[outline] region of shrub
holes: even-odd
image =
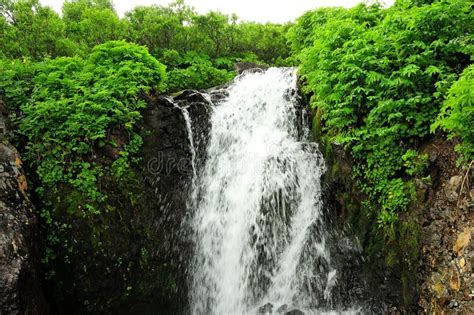
[[[444,102],[439,115],[437,119],[432,126],[432,132],[439,128],[449,133],[449,138],[459,137],[461,142],[455,149],[463,155],[460,161],[471,162],[474,158],[474,71],[474,64],[465,69],[459,79],[453,84],[449,90],[447,99]]]
[[[87,211],[94,213],[99,212],[94,205],[107,199],[96,187],[97,179],[105,171],[94,159],[94,151],[107,145],[118,146],[107,135],[112,127],[127,130],[130,139],[137,138],[132,127],[141,118],[140,110],[146,106],[141,94],[152,89],[161,90],[166,77],[164,66],[151,56],[144,47],[120,41],[112,41],[95,47],[88,58],[84,60],[78,57],[64,57],[37,63],[31,99],[20,106],[23,116],[20,121],[20,132],[28,139],[25,157],[36,167],[41,184],[39,191],[58,189],[61,184],[70,184],[84,194],[88,201],[82,209],[84,216]],[[129,152],[121,156],[134,153]]]
[[[360,5],[352,9],[321,9],[305,14],[289,32],[289,41],[300,64],[299,71],[304,84],[303,90],[311,96],[311,106],[321,113],[324,131],[332,140],[343,144],[349,149],[356,160],[354,172],[361,188],[369,199],[365,204],[369,214],[376,216],[381,227],[389,226],[397,220],[398,214],[406,210],[414,196],[409,177],[422,175],[427,157],[417,154],[418,144],[429,136],[431,124],[435,121],[449,87],[458,75],[470,62],[469,57],[473,20],[470,3],[466,0],[448,0],[417,6],[405,1],[385,10],[376,5],[370,6]],[[467,131],[471,126],[467,98],[468,75],[453,87],[442,113],[452,113],[452,117],[439,124],[457,134],[472,138],[472,134]],[[462,124],[456,113],[460,113],[463,107]]]

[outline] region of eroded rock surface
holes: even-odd
[[[39,238],[37,234],[37,222],[34,212],[34,208],[26,193],[27,186],[25,177],[22,168],[19,154],[13,147],[7,144],[0,143],[0,314],[42,314],[47,312],[44,304],[40,287],[38,257],[36,248],[38,244],[36,243]]]
[[[422,231],[421,246],[423,260],[418,277],[422,280],[419,304],[427,314],[474,314],[474,206],[474,194],[471,194],[472,188],[472,169],[460,168],[456,167],[455,162],[456,157],[452,147],[442,143],[436,143],[430,151],[430,157],[434,167],[432,172],[433,184],[428,193]]]

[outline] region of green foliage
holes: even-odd
[[[32,91],[32,84],[31,82],[34,76],[35,70],[33,64],[27,60],[21,61],[0,60],[0,73],[2,74],[0,77],[0,100],[3,100],[6,104],[10,112],[13,113],[17,112],[21,106],[29,101],[29,97]]]
[[[51,278],[55,297],[73,296],[89,310],[106,310],[110,305],[135,293],[162,292],[165,300],[177,292],[176,280],[182,276],[177,265],[168,262],[168,248],[156,249],[156,213],[141,195],[147,188],[132,170],[143,141],[136,124],[145,105],[144,96],[156,92],[173,92],[187,88],[202,89],[228,82],[235,76],[234,63],[240,61],[283,65],[288,63],[289,50],[285,38],[289,25],[246,23],[238,23],[237,16],[214,12],[200,14],[180,0],[165,6],[136,7],[122,18],[117,15],[111,0],[65,0],[61,16],[36,0],[0,0],[0,107],[6,104],[18,143],[37,190],[44,242],[43,261],[47,278]],[[93,283],[105,273],[114,283]],[[139,283],[142,275],[153,279]],[[148,271],[132,276],[133,271]],[[116,243],[115,235],[122,238]]]
[[[125,25],[119,18],[113,8],[111,1],[107,0],[102,1],[80,0],[75,1],[66,1],[63,6],[63,20],[65,24],[65,39],[73,43],[76,49],[79,49],[78,53],[87,52],[91,48],[102,43],[113,40],[124,39]]]
[[[251,55],[256,57],[256,61],[284,65],[289,54],[285,36],[290,25],[252,23],[248,22],[238,23],[237,15],[227,15],[217,12],[211,12],[203,15],[199,14],[192,8],[184,4],[183,0],[178,0],[166,6],[139,6],[126,13],[124,18],[119,18],[110,0],[69,0],[64,3],[61,17],[48,7],[42,6],[38,0],[0,0],[0,58],[29,58],[33,60],[40,60],[47,57],[72,56],[87,56],[94,46],[113,40],[124,40],[146,46],[155,58],[160,58],[168,51],[176,51],[182,59],[191,53],[201,56],[206,55],[204,64],[197,66],[198,59],[194,61],[194,68],[183,73],[182,77],[196,77],[200,71],[205,77],[199,78],[200,82],[219,81],[216,77],[223,77],[221,72],[209,69],[209,61],[218,69],[222,69],[221,58],[229,60],[246,59]],[[225,70],[232,71],[232,67],[227,64]],[[169,70],[176,69],[170,65]]]
[[[23,58],[30,57],[34,59],[38,59],[51,56],[56,56],[61,50],[62,43],[60,41],[64,33],[64,24],[60,17],[52,9],[40,5],[38,0],[0,0],[0,50],[5,57],[14,58]]]
[[[111,41],[94,47],[86,58],[76,57],[61,57],[34,63],[27,61],[1,61],[2,75],[0,79],[1,97],[8,105],[9,110],[19,113],[16,121],[24,146],[22,154],[29,166],[37,175],[37,192],[41,202],[39,212],[42,220],[45,246],[42,259],[47,278],[54,279],[55,288],[63,289],[63,283],[80,288],[76,294],[79,301],[95,304],[87,306],[89,310],[106,308],[111,298],[105,292],[99,297],[93,299],[87,295],[97,289],[89,284],[88,269],[97,269],[99,273],[110,267],[125,275],[129,272],[127,264],[117,266],[107,265],[111,258],[106,254],[113,241],[109,237],[109,220],[120,221],[123,215],[130,219],[135,213],[121,213],[135,203],[138,197],[132,191],[132,187],[138,187],[138,180],[132,171],[131,165],[139,160],[136,156],[143,142],[135,123],[141,118],[141,110],[146,107],[145,94],[164,91],[166,84],[165,66],[150,55],[145,47],[121,41]],[[130,283],[125,277],[120,284],[123,288],[117,299],[128,296]],[[78,266],[82,269],[74,271],[74,280],[66,281],[71,276],[62,274]],[[125,209],[117,208],[117,199],[124,204]],[[90,257],[82,257],[86,251]],[[137,231],[137,236],[145,232]],[[117,252],[126,251],[120,248]]]
[[[461,143],[456,148],[462,155],[462,160],[468,162],[474,160],[474,72],[474,64],[465,69],[458,80],[453,84],[449,90],[447,98],[444,102],[439,115],[437,119],[432,126],[432,131],[441,128],[449,133],[449,138],[460,137]]]
[[[197,89],[208,88],[226,83],[230,81],[235,76],[234,72],[223,69],[219,69],[215,67],[206,55],[201,55],[194,53],[187,53],[183,58],[171,59],[171,51],[167,51],[167,61],[175,65],[175,68],[169,71],[168,90],[170,92],[174,92],[188,88],[189,89]],[[226,67],[225,59],[221,58],[219,61],[219,66]]]
[[[103,168],[91,159],[96,150],[108,144],[113,145],[107,135],[111,127],[120,128],[129,133],[135,142],[140,140],[133,138],[133,127],[136,121],[141,118],[139,110],[145,107],[145,103],[140,97],[140,93],[147,92],[152,88],[160,90],[165,79],[165,68],[150,55],[145,48],[119,41],[105,43],[94,48],[86,60],[76,57],[63,57],[39,63],[36,68],[37,73],[33,80],[34,86],[30,101],[25,103],[20,107],[24,114],[20,122],[20,131],[28,140],[26,157],[36,168],[44,190],[53,190],[63,183],[70,184],[85,195],[90,202],[86,207],[95,213],[94,203],[104,201],[106,197],[96,187],[98,177],[103,174]],[[121,158],[126,158],[128,154],[126,149],[121,154]],[[127,165],[125,160],[122,164]]]
[[[426,154],[419,155],[417,151],[410,149],[405,152],[405,153],[402,157],[402,159],[404,163],[405,172],[409,175],[411,176],[416,175],[422,175],[424,171],[428,165],[428,155]]]
[[[414,197],[414,187],[408,179],[413,176],[422,176],[427,163],[426,156],[417,154],[418,144],[429,135],[431,125],[438,114],[448,89],[457,76],[469,63],[472,50],[472,27],[474,23],[469,1],[463,0],[434,1],[426,5],[414,5],[410,2],[401,2],[389,9],[382,9],[377,5],[368,6],[360,5],[351,9],[321,9],[304,14],[287,34],[296,58],[300,61],[299,71],[304,82],[304,91],[311,95],[311,105],[321,113],[323,128],[334,140],[348,147],[357,161],[354,172],[361,188],[369,197],[365,204],[371,215],[376,216],[379,225],[388,232],[397,220],[399,214],[405,211]],[[455,130],[472,139],[466,129],[472,129],[466,110],[464,114],[465,120],[457,125],[466,128]],[[453,102],[448,100],[444,112],[452,112]],[[460,91],[450,93],[456,98]]]

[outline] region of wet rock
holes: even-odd
[[[4,116],[0,114],[0,140],[1,140],[6,136],[7,132],[6,124],[4,118],[2,117]]]
[[[267,66],[260,65],[256,63],[250,62],[239,62],[234,65],[235,70],[238,74],[242,74],[244,72],[256,72],[264,70],[268,68]]]
[[[183,229],[184,220],[188,217],[187,200],[193,174],[191,149],[187,122],[190,118],[194,142],[199,160],[204,149],[209,125],[210,104],[200,92],[189,90],[178,95],[176,100],[169,96],[153,96],[148,99],[148,106],[142,112],[142,118],[135,126],[142,136],[143,143],[137,155],[139,162],[131,164],[131,170],[119,178],[110,176],[100,178],[101,192],[107,195],[107,211],[103,211],[100,216],[89,216],[82,218],[67,214],[81,206],[81,201],[73,186],[62,185],[59,192],[44,197],[55,206],[54,219],[72,227],[61,235],[61,241],[73,245],[75,250],[69,251],[62,246],[54,247],[56,258],[50,265],[55,274],[48,283],[55,307],[61,314],[106,313],[147,313],[139,311],[145,305],[158,305],[163,314],[182,314],[188,306],[189,261],[192,256],[192,245],[187,229]],[[108,166],[113,162],[113,152],[98,149],[96,161]],[[127,132],[120,128],[113,139],[127,139]]]
[[[266,304],[260,307],[258,313],[261,314],[271,314],[273,310],[273,305],[270,303],[266,303]]]
[[[228,90],[220,88],[218,89],[214,89],[208,90],[208,94],[210,95],[211,101],[214,105],[217,105],[226,98],[229,96]]]
[[[304,315],[306,314],[302,311],[298,309],[294,309],[287,311],[282,314],[287,315]]]
[[[208,101],[205,96],[205,95],[200,92],[196,90],[185,90],[178,94],[177,96],[173,97],[174,101],[184,101],[184,103],[190,105],[188,104],[199,102],[204,103],[208,103]]]
[[[26,193],[26,182],[18,152],[11,146],[0,143],[0,314],[41,314],[46,312],[46,305],[42,294],[39,277],[39,258],[36,241],[39,237],[37,227],[37,220],[34,212],[34,208]]]
[[[282,313],[286,311],[287,311],[288,307],[288,305],[286,304],[284,304],[280,306],[276,311],[276,313]]]

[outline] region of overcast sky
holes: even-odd
[[[324,6],[338,6],[351,7],[363,1],[364,0],[185,0],[185,3],[192,6],[200,13],[205,13],[211,10],[216,10],[226,14],[235,13],[243,20],[265,22],[269,21],[274,22],[285,22],[293,20],[308,10]],[[121,17],[127,11],[138,5],[150,5],[154,4],[165,5],[173,1],[171,0],[113,0],[114,5],[117,12]],[[57,11],[60,12],[63,0],[39,0],[42,4],[50,6]],[[383,0],[387,5],[391,5],[395,0]]]

